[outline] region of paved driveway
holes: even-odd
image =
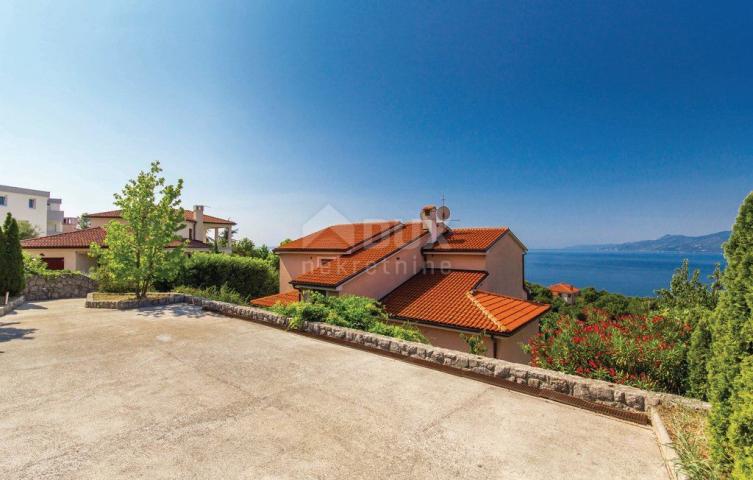
[[[649,429],[410,364],[251,323],[207,313],[188,305],[123,312],[84,309],[82,299],[33,303],[0,321],[0,478],[330,478],[357,479],[361,478],[639,479],[666,478],[656,440]]]

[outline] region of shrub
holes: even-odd
[[[603,310],[585,309],[585,322],[566,315],[559,317],[554,331],[540,333],[529,341],[526,349],[531,355],[531,365],[628,385],[671,392],[683,392],[685,375],[685,345],[690,335],[690,325],[660,316],[625,315],[616,319]]]
[[[733,470],[738,478],[746,478],[744,472],[751,472],[753,461],[753,435],[750,431],[750,424],[746,427],[740,427],[740,421],[751,416],[750,405],[741,400],[752,398],[749,394],[753,377],[749,371],[740,367],[744,363],[750,368],[750,358],[753,354],[753,194],[751,192],[742,204],[730,237],[724,246],[724,253],[727,265],[722,277],[718,304],[711,318],[712,346],[712,357],[708,364],[709,374],[709,385],[708,396],[712,406],[710,418],[712,437],[712,453],[715,460],[726,469]],[[724,452],[735,452],[731,464]]]
[[[250,299],[249,297],[240,294],[226,285],[222,285],[221,287],[212,286],[207,288],[197,288],[185,286],[178,286],[172,290],[176,292],[223,302],[232,303],[242,305],[247,305]]]
[[[223,254],[194,253],[186,262],[175,283],[180,285],[198,288],[220,287],[225,286],[246,297],[254,298],[268,295],[274,293],[278,286],[278,274],[270,263],[262,259],[227,255]]]
[[[700,315],[691,336],[687,356],[688,368],[687,393],[692,396],[703,400],[707,399],[708,379],[707,363],[710,356],[712,338],[708,318],[710,312],[703,310],[699,310]]]
[[[47,267],[47,264],[39,257],[30,255],[25,252],[23,254],[24,271],[25,275],[44,275],[50,272]]]
[[[289,327],[297,329],[301,327],[304,321],[317,322],[324,322],[340,326],[362,330],[377,334],[423,343],[429,342],[415,327],[389,324],[387,314],[381,305],[373,299],[366,297],[350,295],[339,297],[326,297],[318,293],[310,293],[307,300],[284,305],[279,303],[269,309],[279,314],[290,318]]]
[[[461,333],[460,338],[468,345],[469,353],[476,355],[482,355],[487,352],[487,348],[484,342],[484,336],[485,332],[481,333],[483,334],[468,335]]]

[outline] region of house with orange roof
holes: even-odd
[[[106,232],[104,226],[111,221],[124,223],[120,210],[89,214],[90,228],[71,231],[64,233],[24,240],[21,243],[22,249],[29,254],[40,257],[47,265],[49,269],[56,270],[66,269],[87,272],[94,266],[94,260],[89,255],[89,248],[92,243],[105,247]],[[184,215],[185,222],[176,233],[182,240],[177,240],[168,245],[168,249],[182,245],[188,252],[210,251],[214,248],[209,242],[208,232],[214,230],[214,238],[219,238],[221,230],[226,230],[228,238],[232,241],[232,227],[237,224],[229,220],[204,214],[204,206],[196,206],[191,210],[185,210]]]
[[[560,297],[566,303],[571,305],[574,304],[576,299],[580,292],[578,288],[571,284],[565,283],[559,283],[548,286],[548,290],[553,294],[551,295]]]
[[[419,222],[392,221],[335,225],[302,237],[275,249],[280,258],[280,293],[253,300],[252,305],[263,307],[298,301],[312,291],[331,296],[360,295],[381,300],[393,322],[414,324],[434,345],[467,351],[467,346],[459,334],[479,334],[483,336],[488,356],[524,363],[529,359],[519,346],[539,331],[539,317],[550,307],[529,301],[524,282],[524,263],[526,248],[509,228],[450,228],[437,213],[436,206],[429,205],[421,209]]]

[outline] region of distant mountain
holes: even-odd
[[[583,245],[570,247],[566,248],[570,250],[593,251],[647,252],[686,252],[709,253],[721,253],[722,249],[722,245],[729,237],[731,231],[723,231],[701,236],[669,235],[665,235],[655,240],[647,240],[615,244]]]

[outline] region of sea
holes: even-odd
[[[708,277],[713,271],[716,263],[720,263],[724,269],[724,260],[721,253],[635,252],[592,252],[565,250],[537,250],[531,249],[526,256],[525,275],[528,281],[545,285],[561,282],[570,283],[580,288],[589,286],[599,289],[631,296],[654,296],[657,289],[668,288],[674,270],[680,266],[683,259],[688,259],[691,271],[700,268],[702,281],[709,283]]]

